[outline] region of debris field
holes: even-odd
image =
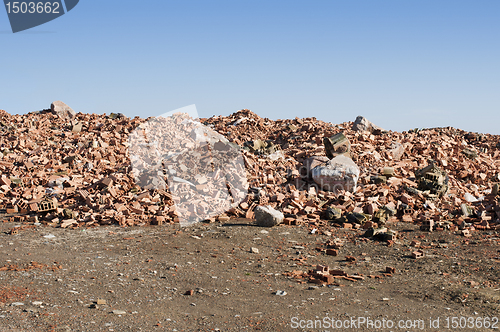
[[[389,221],[419,224],[422,230],[460,232],[464,237],[475,231],[500,229],[500,205],[498,199],[498,183],[500,179],[500,136],[467,132],[453,128],[417,129],[402,133],[382,130],[360,116],[355,123],[331,124],[312,118],[273,121],[259,116],[248,110],[241,110],[227,117],[219,116],[200,120],[203,124],[226,137],[231,144],[241,147],[247,175],[248,195],[238,204],[233,204],[226,213],[208,218],[207,222],[226,221],[233,217],[254,219],[256,206],[267,206],[282,213],[284,223],[289,225],[304,224],[321,232],[322,226],[368,229],[367,235],[376,236],[389,241],[398,236],[383,226]],[[128,135],[144,120],[138,117],[131,119],[120,114],[102,115],[80,113],[62,116],[52,109],[21,115],[11,115],[2,110],[0,125],[0,208],[4,210],[4,221],[37,222],[48,226],[73,228],[115,224],[125,226],[172,223],[178,222],[179,213],[168,189],[145,189],[136,184],[132,175],[128,151]],[[324,178],[332,175],[318,168],[338,167],[331,163],[338,158],[343,158],[360,170],[350,178],[349,186],[336,179],[341,185],[327,191],[315,177],[317,173]]]

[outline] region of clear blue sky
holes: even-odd
[[[361,114],[383,128],[400,131],[420,127],[452,126],[471,131],[500,134],[500,1],[373,1],[255,1],[188,1],[151,0],[147,1],[81,0],[72,11],[53,21],[27,31],[12,34],[5,9],[0,8],[0,108],[12,113],[24,113],[49,107],[53,100],[63,100],[76,111],[100,113],[122,112],[129,116],[155,116],[186,105],[196,104],[200,116],[226,115],[243,108],[249,108],[260,116],[274,119],[312,116],[335,123],[353,120]]]

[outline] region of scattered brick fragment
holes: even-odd
[[[393,274],[395,273],[396,269],[393,267],[391,267],[387,266],[386,269],[386,273]]]
[[[412,254],[412,258],[416,259],[424,257],[424,252],[421,250],[416,250],[418,251],[413,251]]]

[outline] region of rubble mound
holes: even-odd
[[[305,224],[319,227],[333,223],[339,227],[358,228],[378,227],[382,222],[411,222],[424,225],[432,224],[431,230],[449,229],[459,231],[479,229],[499,229],[500,206],[496,192],[491,194],[492,189],[500,180],[500,136],[472,133],[450,127],[416,130],[406,132],[353,130],[353,122],[333,124],[312,117],[273,121],[245,109],[230,115],[200,119],[201,123],[223,135],[234,146],[239,146],[244,160],[249,188],[248,194],[242,202],[232,206],[226,214],[233,217],[254,218],[256,206],[268,206],[284,214],[283,224]],[[113,224],[125,226],[170,223],[178,222],[175,200],[168,188],[141,188],[132,176],[128,143],[129,134],[147,119],[77,113],[72,117],[62,117],[47,111],[14,116],[0,110],[0,207],[4,219],[73,228]],[[309,157],[318,160],[316,167],[322,167],[321,160],[328,164],[323,141],[340,133],[349,141],[349,155],[360,170],[356,188],[350,191],[324,191],[312,178]],[[326,211],[338,211],[339,216],[332,219],[324,216]],[[382,211],[396,211],[386,215]],[[205,185],[202,190],[211,190]]]

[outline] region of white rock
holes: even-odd
[[[254,211],[257,225],[265,227],[270,227],[275,226],[283,222],[284,216],[281,212],[276,210],[270,206],[257,206]]]
[[[328,162],[326,164],[315,167],[312,171],[312,178],[323,190],[335,192],[342,190],[355,192],[360,173],[358,166],[349,158],[343,155],[339,155]]]
[[[464,195],[464,199],[468,202],[470,203],[477,202],[478,200],[477,198],[472,195],[468,193],[465,193]]]
[[[126,311],[120,310],[113,310],[113,314],[118,315],[122,315],[126,314]]]
[[[55,114],[62,118],[67,118],[71,119],[75,117],[76,116],[76,112],[70,107],[68,105],[61,101],[54,101],[51,105],[51,112]]]
[[[355,121],[352,127],[352,130],[357,131],[366,131],[371,133],[375,130],[383,130],[383,129],[375,125],[363,116],[358,116]]]
[[[393,142],[389,151],[390,155],[392,156],[393,160],[400,160],[402,157],[405,151],[405,146],[400,143],[394,142]]]
[[[330,159],[325,156],[313,156],[308,158],[304,161],[304,162],[300,172],[302,176],[303,175],[307,176],[307,178],[311,179],[312,177],[312,169],[313,169],[318,166],[322,165],[328,162]]]

